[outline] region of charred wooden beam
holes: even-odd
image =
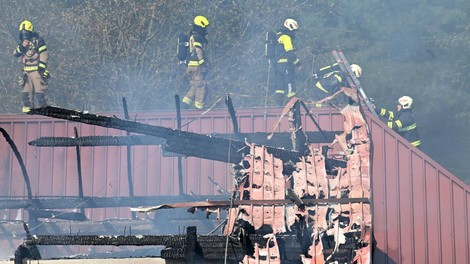
[[[239,129],[238,122],[236,116],[236,112],[229,94],[227,94],[225,98],[225,102],[227,106],[232,122],[233,128],[233,133],[234,133],[237,138],[239,134]]]
[[[66,220],[79,221],[83,221],[87,220],[87,219],[84,213],[78,212],[68,212],[44,210],[34,210],[33,212],[37,218],[42,218],[59,219]]]
[[[128,136],[94,136],[72,137],[42,137],[32,141],[28,142],[29,145],[39,147],[70,147],[79,146],[83,147],[102,146],[112,146],[147,145],[160,145],[165,144],[166,140],[159,138],[150,136],[134,135]]]
[[[185,259],[187,263],[197,263],[198,260],[211,260],[218,261],[226,259],[238,263],[242,260],[245,253],[244,244],[237,238],[218,235],[197,235],[195,228],[189,226],[187,234],[181,235],[132,235],[124,236],[102,235],[36,235],[26,238],[22,246],[30,248],[38,246],[63,245],[100,246],[162,246],[166,247],[160,252],[163,259]],[[282,250],[283,254],[283,263],[299,263],[300,256],[303,252],[302,248],[297,236],[287,235],[278,235],[277,239]],[[256,234],[248,234],[243,237],[249,241],[252,247],[255,243],[263,247],[266,246],[266,240],[262,235]],[[193,228],[193,232],[189,229]]]
[[[144,246],[150,245],[173,246],[182,246],[186,241],[186,235],[138,235],[120,236],[90,235],[80,235],[76,236],[72,235],[61,236],[51,235],[35,235],[23,241],[27,245],[97,245],[102,246],[106,245],[121,246],[125,245]]]
[[[80,147],[76,145],[75,149],[76,149],[77,169],[77,173],[78,189],[78,193],[80,198],[83,198],[84,194],[83,193],[83,183],[81,159],[80,151]],[[78,138],[79,136],[77,127],[74,127],[74,132],[75,138]],[[81,213],[84,214],[84,210],[85,209],[81,208]]]
[[[128,131],[166,139],[165,150],[170,152],[212,160],[230,163],[239,163],[244,155],[249,154],[249,148],[246,147],[246,143],[242,141],[219,138],[159,126],[155,126],[121,119],[114,117],[103,116],[49,106],[42,108],[33,109],[27,114],[34,114],[41,115],[94,125]],[[278,148],[268,147],[268,151],[275,156],[283,160],[297,160],[301,155],[297,152]]]
[[[28,142],[29,145],[37,147],[72,147],[79,146],[83,147],[106,146],[153,145],[161,145],[165,144],[166,140],[161,138],[151,136],[139,135],[132,135],[128,136],[94,136],[72,137],[42,137]],[[273,140],[267,140],[268,133],[257,132],[255,133],[239,133],[238,137],[245,139],[246,142],[280,148],[285,147],[290,148],[290,133],[284,132],[279,132],[273,133]],[[330,143],[335,139],[335,135],[340,135],[343,131],[329,131],[319,132],[315,131],[313,132],[304,132],[307,137],[307,143]],[[233,134],[221,134],[215,133],[206,136],[228,139],[233,138]]]
[[[267,199],[263,200],[235,200],[231,201],[227,200],[194,202],[179,203],[165,204],[161,204],[157,206],[145,207],[132,207],[130,211],[143,212],[149,212],[158,210],[163,209],[186,208],[226,208],[235,206],[246,205],[284,205],[293,204],[298,202],[303,205],[333,204],[367,203],[368,205],[369,201],[367,198],[327,198],[329,199],[322,198],[318,199],[306,198],[301,199],[297,197],[297,201],[293,199],[283,199],[271,200]]]
[[[81,198],[77,197],[56,197],[58,196],[50,197],[34,198],[30,200],[29,199],[5,198],[0,199],[0,209],[18,209],[22,208],[27,209],[29,208],[33,209],[62,209],[85,208],[97,208],[120,207],[152,206],[152,205],[164,203],[187,202],[192,202],[210,199],[211,200],[219,200],[226,199],[226,196],[212,195],[214,196],[205,196],[201,195],[195,196],[145,196],[123,197],[86,197]]]

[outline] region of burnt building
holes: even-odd
[[[0,204],[2,221],[0,225],[0,244],[4,254],[14,254],[15,264],[27,259],[62,258],[97,258],[152,257],[185,263],[383,263],[470,263],[469,243],[470,239],[470,188],[388,127],[376,116],[358,81],[350,72],[348,79],[352,88],[345,87],[322,102],[345,96],[333,107],[312,107],[295,97],[283,108],[259,108],[235,110],[228,95],[226,99],[227,109],[210,109],[206,111],[182,111],[153,113],[140,111],[131,122],[124,99],[124,115],[117,113],[98,114],[55,107],[32,109],[27,116],[0,116],[0,129],[6,141],[1,145]],[[343,65],[342,53],[333,53],[345,72],[350,68]]]

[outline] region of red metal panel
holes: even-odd
[[[441,254],[441,263],[456,263],[454,257],[453,234],[452,232],[453,228],[452,200],[451,186],[452,182],[444,175],[438,172],[439,180],[439,200],[440,206],[440,222],[441,244],[441,250],[443,254]]]
[[[0,196],[11,196],[11,178],[12,172],[11,174],[12,164],[12,154],[10,146],[7,143],[2,137],[0,144],[0,165],[1,163],[0,170]],[[3,129],[9,133],[11,130],[12,124],[8,122],[0,125]],[[1,218],[4,219],[4,217]]]
[[[12,161],[12,169],[10,177],[11,177],[11,187],[10,196],[25,196],[27,195],[25,187],[25,183],[24,179],[22,175],[21,169],[15,157]],[[25,142],[27,141],[26,136],[26,123],[15,123],[12,128],[10,135],[14,141],[17,146],[18,150],[23,156],[23,161],[27,160],[26,159],[26,155],[24,150],[25,146]]]
[[[177,167],[177,159],[168,157],[162,157],[162,152],[160,147],[156,148],[152,148],[151,157],[152,162],[157,162],[158,166],[155,175],[150,175],[151,178],[160,179],[160,181],[156,181],[149,185],[150,188],[156,188],[153,190],[148,190],[148,193],[153,193],[153,195],[167,195],[178,194],[179,187],[179,183]],[[158,125],[171,128],[175,128],[176,126],[175,119],[170,119],[160,118],[162,119],[156,120],[155,125]],[[184,180],[183,182],[183,190],[184,188]],[[184,178],[186,174],[183,173]],[[181,121],[187,123],[188,121],[184,120],[187,122]],[[171,177],[172,174],[175,177]]]
[[[385,178],[386,189],[384,194],[386,197],[386,219],[387,238],[386,236],[387,245],[386,252],[388,257],[393,260],[400,259],[399,245],[400,241],[399,234],[399,208],[398,203],[399,199],[398,174],[397,151],[397,145],[396,138],[389,134],[385,134],[385,144],[387,151],[385,154],[385,170],[383,171]],[[396,232],[391,232],[388,230],[393,230]]]
[[[50,184],[53,180],[53,175],[51,174],[52,168],[52,151],[46,149],[34,148],[35,153],[38,153],[37,157],[38,163],[38,186],[40,195],[44,195],[49,196],[53,195],[52,191],[54,191],[50,188]],[[52,134],[52,127],[51,122],[39,122],[39,134]]]
[[[144,146],[136,146],[132,148],[132,173],[134,181],[133,180],[135,191],[135,195],[140,196],[152,195],[148,193],[151,192],[153,188],[148,190],[147,187],[151,188],[152,186],[149,187],[148,181],[147,166],[149,162],[149,157],[148,148]]]
[[[400,255],[403,262],[401,263],[413,263],[413,243],[412,202],[412,177],[410,159],[411,153],[407,147],[399,143],[398,148],[398,153],[404,153],[397,157],[399,166],[398,167],[399,195],[398,199],[399,205],[400,226],[399,230],[400,240]]]
[[[438,173],[435,167],[428,163],[426,163],[425,172],[426,170],[426,197],[427,213],[426,217],[427,225],[427,235],[428,257],[428,263],[440,263],[440,255],[441,241],[439,229],[440,229],[439,212],[439,203],[437,194],[439,193],[438,186]]]
[[[66,148],[60,147],[58,148],[46,148],[42,150],[42,153],[46,151],[51,151],[52,153],[51,160],[52,158],[52,168],[51,172],[52,180],[50,190],[51,188],[52,195],[62,196],[65,195],[65,178],[60,175],[65,175],[66,167],[65,169],[66,164],[67,156]],[[62,137],[69,136],[66,130],[67,123],[63,122],[54,122],[51,124],[53,127],[53,131],[51,136]],[[84,188],[85,191],[90,190],[90,188]],[[91,165],[91,162],[86,163]],[[81,157],[86,157],[85,155]]]
[[[456,213],[456,198],[452,186],[462,187],[462,191],[469,194],[470,188],[432,160],[428,156],[412,146],[374,117],[370,117],[371,129],[375,146],[374,153],[373,195],[374,199],[374,232],[377,245],[374,261],[378,263],[458,263],[457,258],[462,263],[468,263],[468,232],[461,232],[460,236],[456,238],[455,230],[468,230],[467,221],[463,215],[469,215],[461,209],[467,205],[460,205],[460,213]],[[465,250],[457,250],[457,239],[462,243]],[[385,196],[385,201],[383,205],[380,190]],[[385,182],[380,178],[380,174],[385,174]],[[463,195],[459,195],[461,202]]]
[[[451,208],[453,212],[452,218],[458,220],[454,222],[453,230],[454,236],[454,240],[453,242],[455,246],[454,253],[453,251],[455,257],[454,262],[457,263],[469,263],[470,259],[467,259],[467,256],[464,254],[460,254],[460,252],[466,252],[470,251],[468,247],[464,245],[468,245],[465,230],[468,230],[468,219],[466,214],[466,210],[465,201],[466,201],[465,192],[463,188],[454,182],[452,184],[452,195],[453,207]]]
[[[108,177],[107,181],[106,190],[106,196],[111,197],[119,197],[120,195],[119,191],[120,187],[120,167],[118,161],[120,160],[120,156],[119,147],[114,146],[107,148],[107,156],[106,169]],[[106,208],[105,214],[107,219],[113,219],[119,217],[118,212],[118,208]],[[122,178],[127,178],[125,174]],[[117,161],[115,162],[108,162],[110,161]],[[128,194],[124,195],[128,197]]]
[[[411,166],[412,174],[412,187],[411,194],[412,192],[413,210],[413,226],[412,226],[414,241],[413,248],[414,246],[414,253],[413,259],[414,263],[429,263],[427,259],[427,252],[426,243],[422,242],[427,240],[426,225],[426,206],[422,206],[426,204],[426,195],[425,188],[426,178],[423,161],[422,157],[416,153],[412,153],[411,161],[412,167]]]

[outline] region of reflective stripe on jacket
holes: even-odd
[[[191,34],[190,37],[189,41],[190,45],[189,47],[190,57],[189,59],[188,66],[198,66],[202,65],[205,61],[205,56],[204,52],[205,44],[204,38],[201,35],[197,34]]]
[[[276,61],[279,63],[285,63],[289,62],[297,66],[301,65],[300,64],[300,59],[296,56],[295,51],[295,49],[293,45],[291,36],[287,34],[282,32],[278,32],[277,34],[278,38],[278,43],[282,46],[281,53],[278,60]]]
[[[317,88],[325,93],[329,93],[332,94],[338,90],[341,86],[344,86],[345,76],[341,71],[333,71],[326,74],[319,80],[317,82],[315,85]]]
[[[421,145],[421,142],[416,123],[411,109],[403,109],[398,112],[390,111],[384,108],[376,109],[377,114],[388,119],[387,126],[398,132],[401,136],[411,143],[412,145],[417,147]]]
[[[48,53],[46,44],[43,38],[36,35],[30,42],[28,47],[23,47],[21,43],[15,50],[14,56],[18,57],[22,56],[22,61],[24,66],[23,69],[26,72],[36,71],[42,69],[44,72],[47,68]]]

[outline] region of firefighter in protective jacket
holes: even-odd
[[[32,107],[35,107],[34,102],[35,98],[37,99],[38,107],[42,107],[47,106],[47,101],[46,92],[50,75],[47,67],[48,53],[46,44],[43,38],[36,32],[35,33],[33,25],[30,21],[26,20],[20,24],[19,31],[19,38],[21,42],[14,51],[14,57],[22,57],[23,71],[19,78],[19,83],[22,89],[23,112],[29,112]]]
[[[341,87],[345,87],[349,86],[346,79],[347,74],[340,70],[338,62],[335,64],[323,67],[318,70],[314,75],[315,78],[321,77],[320,78],[315,85],[318,90],[324,95],[331,95],[338,91]],[[356,78],[362,78],[362,69],[359,65],[355,64],[351,64],[350,67]]]
[[[375,110],[377,114],[387,119],[387,126],[398,132],[401,136],[411,143],[414,146],[420,148],[421,142],[416,123],[412,111],[413,103],[413,99],[408,96],[403,96],[398,99],[397,104],[397,112],[386,110],[388,109],[380,108],[381,109],[376,108]]]
[[[284,27],[281,28],[277,34],[277,41],[279,45],[276,61],[274,68],[275,76],[275,99],[277,104],[282,104],[285,97],[290,98],[296,96],[296,86],[295,82],[296,68],[300,70],[301,65],[300,60],[295,53],[295,48],[293,44],[293,39],[295,39],[295,33],[299,28],[298,23],[293,19],[286,19],[284,23]]]
[[[194,107],[197,109],[203,109],[206,92],[206,77],[208,70],[208,63],[205,54],[205,49],[208,42],[206,38],[207,32],[207,27],[209,26],[209,22],[207,18],[203,16],[196,16],[193,21],[192,28],[189,35],[189,51],[190,55],[186,71],[189,76],[190,82],[190,87],[185,96],[183,97],[182,102],[190,106],[194,103]]]

